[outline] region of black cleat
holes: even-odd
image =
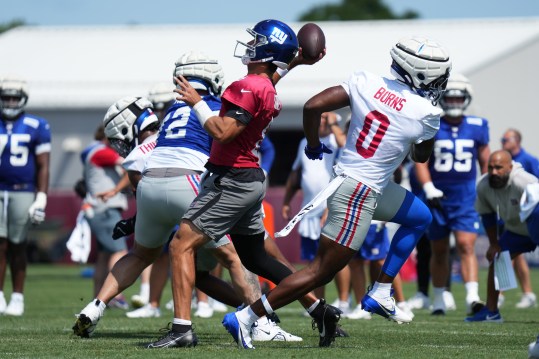
[[[335,336],[338,337],[349,337],[349,334],[339,325],[337,325],[336,328],[336,332]]]
[[[466,315],[471,316],[472,316],[481,311],[486,305],[486,303],[482,301],[478,300],[480,301],[476,301],[472,302],[470,307],[471,311],[471,312]]]
[[[169,331],[163,336],[156,341],[147,345],[147,349],[158,348],[164,348],[187,347],[193,347],[197,345],[198,339],[192,328],[186,332],[178,332],[168,328],[164,329]]]
[[[433,311],[432,310],[431,315],[436,316],[445,316],[445,314],[446,314],[444,310],[440,309],[437,309]]]
[[[75,335],[76,335],[83,338],[89,338],[90,334],[93,330],[95,327],[90,318],[83,314],[80,314],[77,319],[76,322],[72,328]]]
[[[319,347],[329,347],[334,340],[337,333],[337,324],[340,319],[341,311],[337,308],[333,306],[326,304],[324,299],[320,299],[319,305],[322,305],[321,312],[318,316],[313,318],[312,324],[313,328],[317,327],[320,334]]]

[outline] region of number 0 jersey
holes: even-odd
[[[17,191],[28,191],[32,192],[35,190],[36,174],[36,156],[51,151],[51,137],[49,125],[46,120],[22,113],[17,120],[13,121],[0,120],[0,190]]]
[[[352,113],[350,126],[345,147],[339,163],[335,166],[337,174],[344,173],[368,186],[380,194],[391,178],[394,172],[408,154],[413,144],[417,144],[434,137],[439,127],[441,110],[432,105],[430,101],[412,92],[409,87],[394,79],[390,79],[372,74],[364,71],[355,72],[342,86],[349,95]]]

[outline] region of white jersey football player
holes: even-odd
[[[5,78],[0,81],[0,242],[0,309],[0,314],[16,316],[21,316],[24,312],[24,301],[23,292],[26,274],[27,259],[26,254],[26,234],[31,223],[38,224],[44,221],[49,177],[49,160],[51,148],[51,135],[49,125],[44,119],[28,114],[24,111],[28,98],[26,82],[17,78]],[[10,266],[13,290],[9,304],[7,304],[3,292],[3,287],[8,261]]]
[[[318,131],[321,113],[351,106],[351,123],[342,157],[336,168],[337,176],[330,185],[337,187],[335,192],[329,196],[328,203],[329,214],[321,236],[319,249],[315,259],[303,269],[284,279],[276,288],[249,307],[236,313],[242,336],[248,335],[247,329],[258,316],[268,314],[331,280],[337,272],[343,268],[361,247],[372,219],[397,223],[401,225],[395,234],[379,277],[362,300],[363,309],[400,323],[409,322],[413,319],[398,308],[391,294],[392,281],[414,248],[417,241],[429,225],[432,219],[429,209],[424,203],[402,187],[390,181],[391,176],[409,153],[414,161],[425,162],[432,151],[433,139],[439,126],[441,110],[435,106],[445,88],[451,67],[448,52],[438,43],[423,37],[403,38],[391,49],[392,64],[391,69],[395,79],[378,76],[365,71],[356,72],[346,81],[338,86],[331,87],[312,97],[304,106],[304,129],[308,142],[304,152],[311,160],[318,160],[331,151],[319,140]],[[325,324],[328,328],[341,318],[330,316]]]

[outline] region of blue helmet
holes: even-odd
[[[245,30],[254,38],[247,43],[242,42],[238,40],[234,54],[235,57],[242,58],[242,62],[246,65],[250,63],[265,62],[270,62],[282,69],[286,69],[288,65],[296,55],[299,47],[297,38],[295,32],[287,25],[281,21],[269,19],[270,20],[264,20],[256,24],[252,29],[249,28]],[[244,53],[238,53],[238,45],[245,47]]]

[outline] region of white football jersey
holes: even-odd
[[[156,145],[157,133],[146,138],[143,143],[134,148],[125,159],[122,164],[122,167],[127,171],[134,171],[142,173],[147,159],[150,155],[155,147]]]
[[[383,77],[364,71],[358,71],[342,84],[349,96],[352,115],[346,144],[339,162],[335,168],[337,174],[343,173],[367,185],[380,194],[389,181],[393,173],[403,161],[410,151],[412,144],[417,144],[434,137],[439,128],[440,122],[441,109],[432,105],[430,101],[411,91],[409,87],[396,80]]]

